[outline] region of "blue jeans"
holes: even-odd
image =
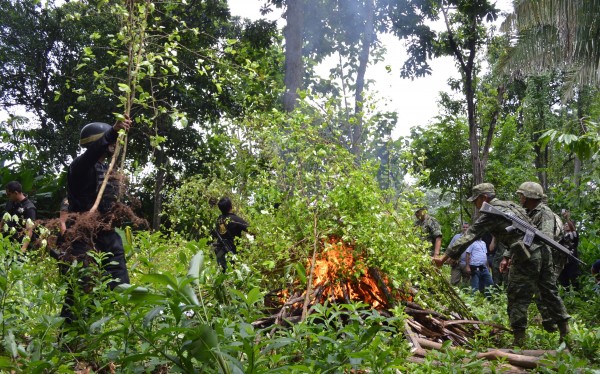
[[[471,287],[473,292],[479,291],[486,294],[486,297],[490,295],[486,292],[486,289],[494,284],[492,277],[486,265],[482,265],[476,266],[470,265],[471,273]]]

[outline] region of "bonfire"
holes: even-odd
[[[310,271],[306,287],[300,287],[300,282],[296,282],[293,289],[278,290],[267,295],[265,301],[272,314],[253,322],[254,327],[264,328],[275,325],[285,326],[305,320],[316,304],[340,304],[354,302],[362,302],[370,308],[378,310],[382,315],[392,316],[394,306],[402,305],[406,317],[404,321],[404,335],[412,348],[412,361],[421,362],[429,350],[442,350],[444,342],[451,341],[451,349],[468,346],[480,331],[479,324],[491,325],[495,334],[510,331],[505,327],[488,322],[475,320],[471,315],[464,316],[454,312],[447,314],[425,308],[414,302],[413,298],[417,291],[411,287],[405,290],[393,289],[388,278],[377,269],[366,265],[364,259],[357,254],[352,245],[346,243],[339,238],[333,236],[322,243],[322,251],[307,261],[307,267]],[[515,351],[508,349],[490,349],[486,352],[480,353],[476,357],[489,360],[505,359],[509,364],[503,364],[503,372],[522,372],[527,368],[534,368],[541,364],[539,357],[552,351]],[[446,281],[440,277],[439,282]]]

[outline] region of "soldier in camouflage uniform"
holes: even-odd
[[[552,212],[553,216],[554,216],[553,233],[547,233],[549,237],[553,238],[554,241],[559,242],[563,240],[565,232],[564,228],[564,224],[562,220],[558,214]],[[553,255],[554,269],[557,277],[557,279],[564,268],[568,260],[568,256],[561,251],[551,248],[551,249]],[[546,208],[551,210],[548,206],[548,196],[543,192],[541,202]],[[536,189],[544,189],[538,183],[534,182],[525,182],[521,185],[533,183]],[[528,214],[531,218],[531,215],[528,210]]]
[[[431,249],[430,254],[435,257],[439,256],[440,252],[442,236],[441,227],[438,221],[434,218],[428,215],[425,207],[421,207],[415,211],[415,215],[417,219],[415,222],[415,226],[420,227],[421,231],[421,235],[422,239],[427,241],[431,243]]]
[[[554,292],[558,297],[557,281],[561,271],[566,263],[567,256],[561,252],[551,248],[544,244],[542,249],[543,253],[550,253],[549,260],[543,268],[541,276],[550,284],[554,285],[553,289],[546,292],[540,289],[538,295],[535,299],[538,309],[542,317],[542,324],[545,330],[551,332],[556,331],[557,325],[559,325],[561,341],[568,332],[568,323],[565,322],[570,318],[563,306],[562,310],[554,307],[557,305],[549,305],[547,298],[548,292]],[[557,242],[562,241],[563,231],[563,226],[562,221],[543,201],[545,195],[542,186],[535,182],[523,182],[517,191],[521,205],[525,208],[532,223],[536,228],[555,240]]]
[[[495,287],[496,286],[499,288],[506,285],[508,281],[508,272],[501,273],[499,269],[500,264],[503,258],[503,255],[506,249],[506,247],[502,242],[498,242],[495,237],[492,242],[491,249],[493,253],[493,258],[491,267],[492,269],[492,276]]]
[[[474,241],[488,232],[495,236],[496,240],[507,246],[501,266],[502,271],[507,266],[508,258],[512,260],[507,288],[508,300],[508,313],[514,336],[514,345],[523,346],[527,324],[527,309],[532,300],[533,295],[538,288],[544,296],[544,301],[555,305],[550,310],[556,318],[565,324],[568,317],[562,301],[556,292],[556,285],[549,284],[548,274],[544,271],[548,263],[552,261],[550,252],[546,248],[535,242],[527,249],[522,240],[524,235],[516,230],[510,231],[505,230],[511,223],[504,218],[489,214],[481,214],[465,235],[456,241],[452,246],[448,247],[443,257],[434,259],[435,264],[440,267],[450,258],[457,259],[464,250]],[[500,210],[529,222],[529,218],[523,208],[512,202],[496,199],[494,186],[489,183],[483,183],[473,187],[473,196],[467,200],[474,203],[479,210],[485,202]]]

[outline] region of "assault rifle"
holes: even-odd
[[[219,233],[217,228],[216,228],[212,230],[212,231],[215,235],[225,250],[226,252],[230,252],[233,253],[233,251],[231,247]]]
[[[572,259],[584,265],[585,263],[572,255],[570,250],[554,240],[524,220],[512,214],[504,212],[485,202],[484,202],[480,210],[482,212],[502,217],[510,221],[513,224],[505,229],[510,232],[517,230],[525,234],[523,240],[526,247],[530,246],[536,237],[541,241],[553,248],[562,252]]]

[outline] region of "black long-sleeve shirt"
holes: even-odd
[[[13,221],[12,218],[4,223],[10,228],[15,228],[16,232],[10,237],[20,242],[25,235],[26,221],[29,219],[34,222],[37,217],[37,211],[35,205],[27,198],[26,198],[18,202],[10,201],[6,202],[5,211],[12,216],[17,216],[19,221]]]
[[[99,163],[100,158],[107,152],[109,145],[116,143],[118,132],[111,128],[100,138],[89,145],[85,152],[73,160],[68,169],[68,179],[67,183],[69,207],[69,212],[82,212],[89,211],[95,202],[98,191],[98,170],[106,170],[106,166]]]
[[[225,246],[226,248],[236,254],[235,237],[241,237],[242,231],[247,231],[249,224],[240,217],[232,213],[229,213],[225,215],[221,215],[217,218],[215,235],[219,246]]]

